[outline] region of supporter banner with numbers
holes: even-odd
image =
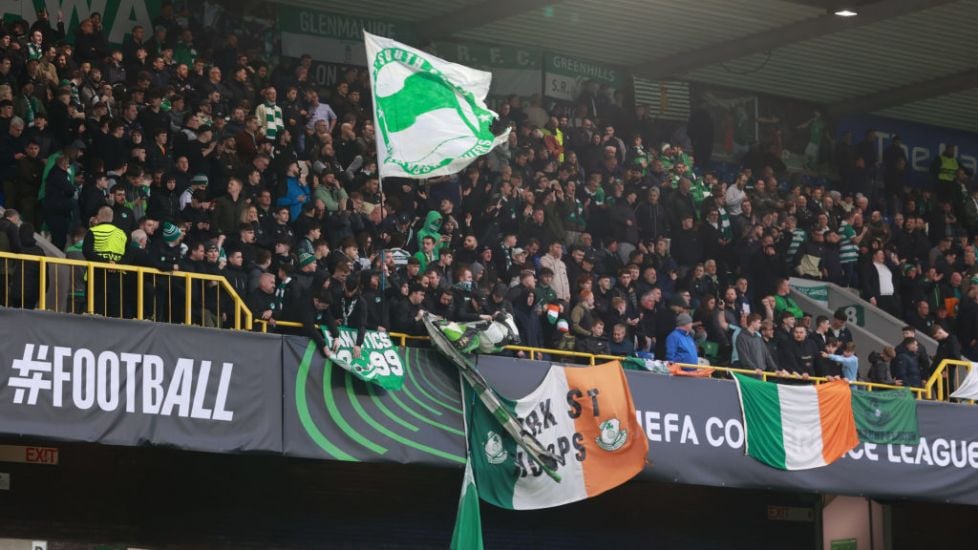
[[[334,341],[327,328],[320,328],[327,346],[330,350],[332,361],[362,380],[374,383],[386,389],[399,390],[403,385],[404,372],[400,354],[386,332],[366,331],[359,357],[354,355],[358,331],[353,328],[341,326],[339,330],[339,345],[333,353]]]
[[[283,434],[285,454],[293,456],[350,461],[416,463],[439,465],[462,465],[465,461],[465,448],[459,380],[457,370],[432,349],[396,348],[405,372],[403,387],[399,390],[386,390],[373,383],[363,381],[329,361],[307,338],[285,337],[282,368],[284,389]]]
[[[246,333],[42,312],[0,309],[0,321],[4,343],[0,348],[0,433],[120,445],[163,445],[208,452],[281,451],[281,338]]]

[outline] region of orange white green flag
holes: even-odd
[[[830,464],[855,447],[859,442],[851,399],[850,384],[840,380],[818,385],[799,386],[770,383],[734,373],[742,408],[746,438],[746,454],[772,467],[784,470],[801,470],[815,468]]]
[[[648,441],[637,420],[634,406],[624,372],[618,361],[590,367],[551,367],[541,384],[529,394],[517,400],[500,399],[520,419],[523,429],[535,437],[557,457],[559,482],[548,476],[502,429],[495,417],[479,400],[472,388],[463,382],[463,392],[470,463],[481,499],[497,506],[510,509],[534,509],[551,507],[581,500],[600,494],[629,480],[644,468],[648,451]]]

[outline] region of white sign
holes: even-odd
[[[80,410],[100,409],[106,412],[121,410],[131,413],[231,422],[234,412],[226,409],[233,367],[233,363],[222,363],[219,372],[216,364],[212,375],[212,361],[179,358],[171,369],[158,355],[105,351],[97,354],[88,349],[28,343],[24,345],[23,357],[12,361],[7,386],[14,388],[13,401],[16,405],[34,406],[42,396],[58,408],[72,406]],[[207,390],[216,386],[212,393]]]
[[[9,491],[10,489],[10,477],[11,479],[10,473],[0,472],[0,490]]]

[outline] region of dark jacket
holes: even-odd
[[[960,360],[962,356],[962,352],[961,345],[956,335],[950,334],[944,340],[940,341],[928,371],[924,373],[928,378],[940,364],[944,360]]]
[[[890,367],[893,378],[902,381],[904,386],[909,387],[920,387],[922,384],[921,371],[914,355],[904,348],[897,350],[897,354]]]
[[[815,375],[815,362],[819,355],[819,350],[813,341],[807,338],[800,342],[793,339],[783,341],[780,345],[781,368],[792,373]]]
[[[72,211],[74,204],[74,197],[75,189],[69,179],[68,172],[55,165],[49,173],[46,182],[45,198],[44,203],[45,212],[50,215],[67,215]]]
[[[661,236],[669,236],[669,228],[668,217],[664,208],[661,203],[652,204],[648,202],[643,202],[636,210],[635,215],[639,228],[639,236],[644,241],[652,241]]]

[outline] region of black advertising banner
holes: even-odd
[[[281,451],[281,338],[227,331],[51,313],[0,309],[0,322],[4,343],[0,349],[0,434],[37,436],[57,439],[121,445],[153,444],[209,452]]]
[[[640,422],[650,443],[649,466],[643,474],[647,477],[665,482],[740,488],[808,491],[819,493],[933,501],[978,505],[978,407],[931,402],[918,402],[918,415],[921,438],[920,445],[889,445],[861,444],[837,462],[823,468],[801,471],[782,471],[767,466],[745,455],[742,419],[736,388],[732,381],[661,376],[649,373],[626,372]],[[505,396],[520,396],[538,384],[546,370],[547,363],[532,364],[497,358],[483,358],[479,365],[488,380]]]
[[[121,445],[163,445],[208,452],[269,452],[314,459],[406,463],[461,467],[465,460],[464,439],[457,369],[432,349],[397,348],[405,373],[403,389],[391,392],[359,379],[331,363],[307,339],[38,312],[0,309],[0,434]],[[649,463],[643,475],[664,482],[740,488],[786,490],[978,505],[978,407],[918,401],[919,445],[861,445],[830,466],[804,471],[780,471],[744,456],[744,430],[735,386],[732,381],[673,377],[631,371],[626,373],[642,430],[650,442]],[[505,398],[520,398],[539,386],[550,364],[484,355],[477,361],[484,376]]]
[[[293,456],[351,461],[375,461],[463,466],[465,459],[460,393],[457,371],[432,349],[397,348],[405,371],[404,384],[401,390],[388,390],[361,380],[327,360],[307,338],[285,337],[283,351],[284,423],[283,433],[285,454]]]

